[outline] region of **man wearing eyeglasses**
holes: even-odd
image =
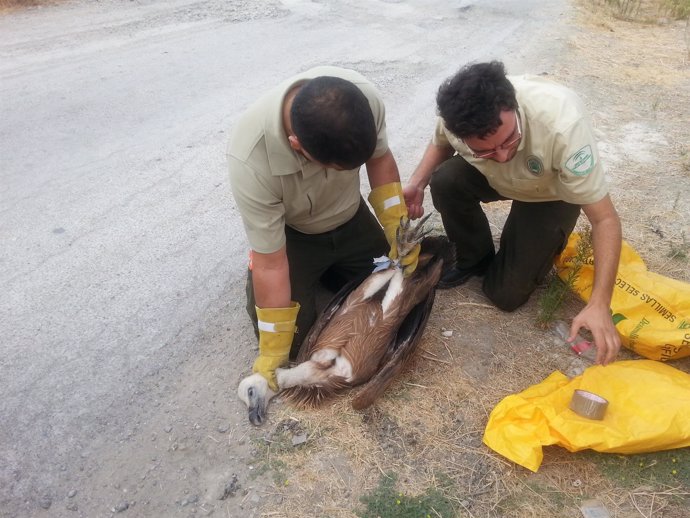
[[[620,347],[620,339],[612,321],[609,308],[618,265],[621,242],[620,220],[611,201],[590,124],[581,100],[570,89],[543,78],[534,76],[506,76],[503,63],[495,62],[467,65],[442,84],[437,94],[438,120],[432,140],[404,190],[410,217],[421,217],[424,189],[429,183],[434,206],[440,213],[448,237],[456,245],[457,261],[455,267],[444,273],[439,288],[450,288],[461,285],[474,276],[483,276],[483,291],[496,306],[506,311],[513,311],[526,302],[551,269],[555,256],[563,250],[582,209],[591,224],[596,272],[590,301],[572,322],[571,337],[583,326],[592,332],[598,350],[597,363],[607,364],[615,358]],[[500,200],[513,200],[500,240],[499,251],[495,252],[489,224],[480,204]]]

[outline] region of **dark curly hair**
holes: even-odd
[[[290,118],[292,129],[305,151],[321,164],[333,164],[346,169],[356,169],[372,157],[376,146],[377,131],[373,114],[367,98],[355,84],[337,77],[321,76],[310,80],[301,87],[294,99],[291,107]]]
[[[439,113],[448,129],[459,138],[483,138],[495,132],[502,123],[500,117],[501,111],[516,109],[518,105],[514,87],[506,77],[505,67],[502,62],[494,61],[488,63],[466,64],[461,70],[442,84],[439,88],[436,101]]]

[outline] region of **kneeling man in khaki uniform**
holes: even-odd
[[[384,105],[379,93],[371,83],[355,71],[324,66],[311,69],[284,81],[253,104],[234,126],[229,140],[228,157],[232,192],[241,215],[251,250],[251,257],[247,280],[247,308],[259,337],[259,355],[252,369],[267,379],[271,388],[277,390],[274,371],[294,357],[316,317],[315,296],[317,285],[324,277],[337,278],[342,283],[371,272],[373,258],[386,254],[400,261],[408,275],[416,268],[419,247],[405,257],[397,258],[395,235],[402,215],[407,215],[397,165],[387,143]],[[359,167],[365,165],[372,193],[368,197],[378,219],[373,216],[360,194]]]

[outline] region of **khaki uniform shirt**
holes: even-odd
[[[445,127],[442,118],[438,118],[433,143],[439,146],[451,146],[465,159],[479,170],[498,193],[508,198],[528,202],[536,202],[561,200],[572,204],[583,205],[594,203],[604,198],[608,191],[594,136],[582,102],[572,90],[544,78],[533,76],[514,76],[509,78],[515,88],[521,120],[523,136],[516,154],[509,162],[501,163],[488,159],[476,159],[472,157],[472,151]]]
[[[281,248],[285,242],[284,226],[288,225],[302,233],[311,234],[323,233],[342,225],[354,216],[360,204],[359,168],[340,171],[325,168],[306,159],[291,148],[283,125],[282,111],[284,97],[296,84],[318,76],[335,76],[352,82],[364,93],[371,107],[378,133],[374,158],[384,155],[388,149],[385,122],[385,109],[380,95],[374,86],[356,71],[333,67],[323,66],[310,69],[285,81],[262,97],[250,107],[233,127],[227,151],[232,192],[241,215],[250,246],[259,253],[271,253]]]

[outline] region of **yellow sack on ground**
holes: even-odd
[[[557,444],[572,452],[588,449],[605,452],[630,454],[666,450],[690,446],[690,375],[665,364],[648,360],[613,362],[607,366],[591,366],[581,375],[571,380],[559,372],[555,372],[542,382],[518,394],[505,397],[492,411],[482,440],[490,448],[514,462],[536,472],[543,459],[542,446]],[[610,402],[603,420],[594,420],[579,416],[568,408],[575,389],[591,391]]]
[[[690,356],[690,284],[649,272],[643,260],[627,243],[623,242],[619,266],[611,303],[614,323],[621,337],[623,345],[646,358],[663,361]],[[588,301],[591,295],[594,275],[593,257],[591,255],[582,262],[574,280],[574,289],[583,300]],[[580,238],[580,234],[572,233],[566,248],[557,259],[555,264],[560,277],[565,281],[576,267],[577,245]]]

